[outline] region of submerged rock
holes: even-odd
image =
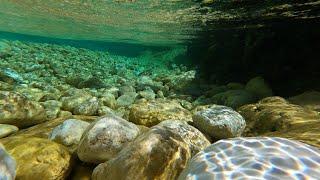
[[[38,138],[11,137],[9,140],[3,143],[7,150],[9,154],[13,156],[17,163],[17,172],[16,179],[35,179],[35,177],[41,177],[41,179],[66,179],[70,171],[71,165],[71,157],[68,151],[65,147],[61,145],[46,139]]]
[[[156,100],[150,101],[141,101],[133,105],[130,110],[129,119],[130,121],[135,123],[136,124],[147,126],[149,127],[157,124],[165,120],[172,119],[184,121],[192,121],[191,113],[187,110],[182,107],[179,102],[173,100],[157,99]]]
[[[184,130],[188,131],[185,125],[180,124],[184,128],[180,130],[173,126],[166,124],[155,126],[145,133],[141,135],[118,153],[118,155],[108,161],[97,166],[94,170],[92,177],[93,180],[118,179],[144,180],[151,179],[159,180],[166,179],[176,179],[182,170],[183,170],[191,156],[190,144],[186,143],[180,135],[182,135]],[[193,132],[187,132],[186,137],[194,135],[198,138]],[[188,141],[193,143],[197,141]]]
[[[57,118],[60,112],[60,109],[62,105],[62,103],[58,101],[54,100],[50,100],[40,103],[45,108],[47,119],[53,119]]]
[[[148,88],[147,89],[139,92],[139,95],[144,98],[148,100],[154,100],[156,96],[156,95],[152,89]]]
[[[178,135],[188,144],[191,151],[191,156],[195,155],[197,153],[205,148],[211,144],[210,142],[204,134],[194,127],[190,125],[183,121],[177,120],[167,120],[158,124],[157,127],[162,127],[167,129]]]
[[[96,97],[92,97],[88,92],[82,91],[76,91],[75,94],[71,95],[69,95],[62,97],[60,101],[62,102],[62,109],[65,110],[72,112],[73,114],[80,115],[97,115],[98,111],[99,103],[98,99]]]
[[[262,77],[256,77],[252,79],[246,84],[246,85],[245,89],[249,92],[253,93],[254,94],[260,99],[267,97],[272,96],[273,93],[270,87],[269,86]]]
[[[128,92],[124,94],[117,98],[117,107],[127,107],[131,105],[135,102],[135,100],[138,95],[136,92]]]
[[[240,136],[244,130],[246,125],[246,123],[242,116],[231,108],[224,106],[216,105],[212,105],[207,108],[204,109],[197,112],[193,115],[193,123],[195,127],[196,127],[202,132],[211,137],[211,138],[216,140],[229,138],[236,137]]]
[[[0,138],[2,138],[10,135],[11,134],[12,134],[18,131],[19,130],[18,127],[12,125],[4,124],[0,124]]]
[[[249,136],[272,136],[283,137],[298,140],[303,142],[309,144],[320,147],[320,141],[319,143],[320,135],[319,129],[320,125],[320,116],[318,112],[310,109],[301,107],[301,106],[292,104],[280,97],[269,97],[262,100],[255,104],[246,105],[239,108],[239,113],[245,118],[247,126],[245,130],[244,135]]]
[[[68,146],[78,145],[80,141],[81,137],[85,130],[90,124],[90,123],[83,121],[75,119],[68,119],[58,126],[54,128],[49,136],[49,139],[61,144]]]
[[[10,84],[19,83],[23,83],[24,81],[21,75],[14,70],[9,68],[3,68],[5,69],[0,69],[0,81],[2,81],[6,82]]]
[[[257,99],[254,94],[244,90],[230,90],[225,92],[219,93],[215,95],[211,98],[211,103],[227,106],[236,109],[241,106],[247,104],[253,103],[257,101]]]
[[[14,158],[5,150],[4,146],[0,143],[0,179],[3,180],[14,180],[16,175],[16,162]]]
[[[259,138],[237,138],[218,141],[199,153],[190,161],[188,165],[183,171],[179,177],[179,180],[192,179],[298,179],[317,179],[320,175],[319,168],[320,170],[320,151],[316,148],[297,141],[290,140],[282,138],[277,138],[261,137]]]
[[[139,90],[143,90],[148,87],[150,87],[152,90],[157,91],[162,90],[164,88],[162,82],[154,81],[151,77],[147,76],[141,76],[137,81],[137,89]]]
[[[191,84],[194,79],[195,79],[196,71],[193,70],[191,71],[184,72],[178,75],[174,76],[169,80],[171,80],[168,84],[170,88],[180,91],[184,89]]]
[[[103,105],[107,106],[112,109],[115,109],[117,105],[117,102],[115,96],[111,93],[104,93],[100,99],[99,99]]]
[[[296,96],[291,97],[287,100],[290,102],[294,104],[296,104],[312,110],[318,111],[319,113],[320,109],[320,92],[316,91],[309,91],[305,92]]]
[[[86,130],[83,135],[79,144],[77,152],[78,156],[81,161],[93,163],[101,163],[106,161],[116,156],[121,149],[129,142],[133,140],[138,136],[139,132],[139,128],[135,125],[121,118],[114,116],[107,116],[98,119],[92,123],[90,125]]]
[[[114,111],[110,108],[106,106],[100,106],[98,109],[98,115],[100,116],[115,115],[116,115],[116,112]]]
[[[89,116],[96,115],[98,111],[99,106],[99,102],[97,98],[95,97],[91,97],[93,98],[88,99],[79,105],[75,107],[73,111],[75,113],[73,114],[82,115],[87,115]]]
[[[27,98],[17,93],[10,92],[6,91],[0,91],[0,123],[14,125],[18,127],[25,127],[33,125],[38,124],[47,120],[47,115],[45,110],[43,106],[42,106],[37,102],[27,100]]]

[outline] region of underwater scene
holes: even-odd
[[[0,180],[198,180],[320,180],[320,0],[103,0],[0,0]]]

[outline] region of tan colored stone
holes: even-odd
[[[33,101],[29,101],[27,98],[20,94],[6,91],[0,91],[0,123],[14,125],[20,128],[21,127],[25,127],[33,125],[38,124],[47,120],[45,108],[37,102]]]
[[[159,99],[155,99],[157,100],[149,101],[140,101],[136,104],[135,104],[131,107],[129,116],[129,120],[134,123],[150,127],[155,125],[163,121],[170,119],[186,121],[192,121],[191,113],[187,110],[182,107],[177,101],[171,100]]]
[[[95,168],[92,177],[93,180],[114,180],[116,179],[145,180],[154,179],[152,180],[176,179],[185,167],[191,156],[191,152],[187,143],[182,139],[180,135],[174,133],[168,128],[158,126],[154,126],[147,132],[140,136],[125,148],[114,158],[106,162],[101,164]]]
[[[288,101],[294,104],[296,104],[307,108],[312,110],[319,111],[320,111],[320,92],[316,91],[307,91],[309,92],[305,92],[296,96],[292,97],[289,98]]]
[[[320,116],[318,112],[303,107],[298,105],[291,104],[283,98],[279,97],[270,97],[264,99],[260,101],[256,104],[252,104],[243,106],[238,110],[241,115],[245,118],[247,125],[245,131],[245,136],[275,136],[298,140],[315,146],[320,147],[320,133],[319,129],[320,125]]]
[[[16,178],[26,180],[34,180],[35,178],[48,179],[60,180],[65,179],[68,175],[70,171],[71,165],[71,156],[68,151],[65,147],[49,140],[40,138],[31,138],[11,137],[10,140],[3,143],[9,154],[13,156],[17,162],[17,173]]]

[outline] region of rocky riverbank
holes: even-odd
[[[160,60],[174,56],[174,51],[163,54],[155,60],[150,56],[143,55],[135,58],[124,57],[103,52],[57,45],[2,41],[0,47],[0,142],[4,145],[0,147],[1,168],[5,170],[2,176],[9,178],[28,179],[39,177],[46,179],[182,179],[193,176],[206,177],[221,177],[230,169],[241,165],[241,154],[232,151],[243,148],[249,151],[243,154],[248,157],[251,170],[261,167],[255,176],[263,176],[265,170],[270,178],[281,171],[268,172],[268,168],[271,162],[276,169],[287,168],[297,168],[282,164],[276,158],[286,158],[307,170],[296,169],[299,174],[288,174],[288,176],[318,177],[319,173],[313,169],[320,168],[320,134],[318,130],[320,126],[320,118],[317,100],[320,96],[318,92],[307,92],[298,96],[286,99],[274,96],[272,89],[262,77],[254,77],[246,83],[230,82],[226,84],[209,84],[198,78],[195,70],[169,61]],[[219,172],[206,172],[205,166],[219,165],[228,157],[233,157],[238,163],[228,169],[220,168]],[[286,147],[294,148],[301,147],[298,151],[288,151],[288,156],[273,156],[267,153],[259,153],[267,151],[265,146],[269,147],[275,154],[283,152]],[[239,173],[245,176],[252,176],[251,172],[245,170],[248,166],[243,166],[243,171]],[[249,136],[274,136],[288,138],[249,138]],[[210,158],[218,149],[221,153],[217,158]],[[313,165],[302,160],[307,156]]]

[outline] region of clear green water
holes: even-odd
[[[167,0],[163,1],[155,0],[93,0],[31,0],[18,1],[14,0],[1,0],[0,13],[1,18],[0,23],[0,31],[11,32],[49,37],[67,39],[106,41],[111,42],[125,42],[158,45],[163,45],[167,46],[186,42],[194,38],[197,31],[201,30],[201,20],[207,18],[199,11],[204,8],[201,7],[199,2],[188,0]]]

